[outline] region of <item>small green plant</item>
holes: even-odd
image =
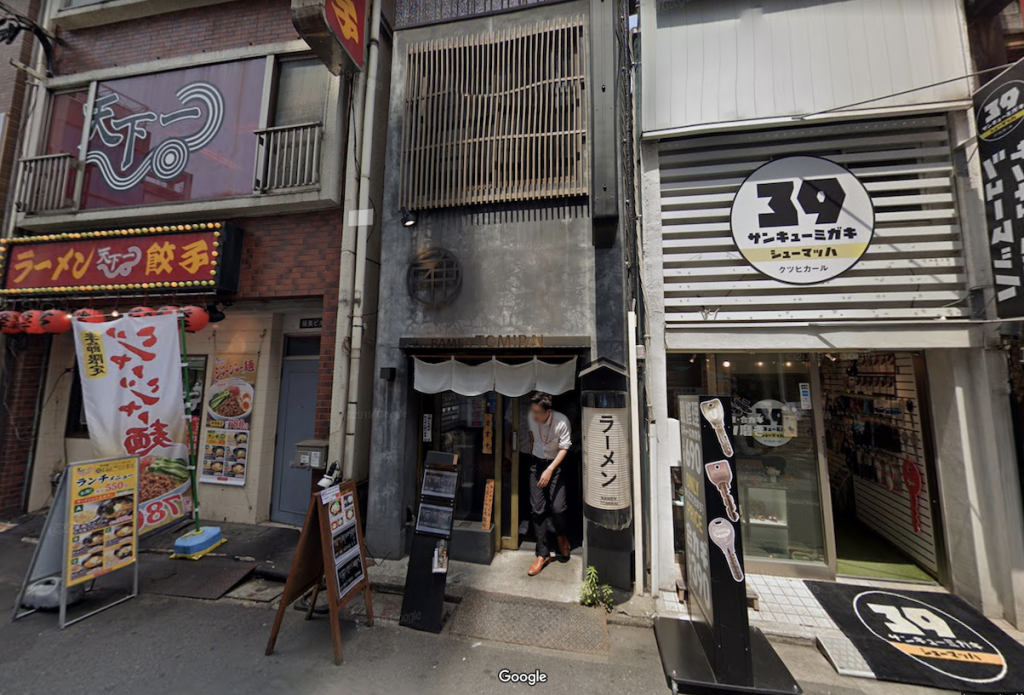
[[[603,607],[607,612],[611,612],[613,605],[613,599],[612,590],[610,586],[606,584],[600,584],[598,573],[594,566],[588,566],[586,570],[586,575],[582,586],[580,590],[580,601],[581,605],[589,607]]]

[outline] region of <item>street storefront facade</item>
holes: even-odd
[[[217,520],[301,524],[308,504],[313,471],[293,464],[297,442],[330,437],[343,228],[343,196],[348,148],[350,73],[334,76],[295,31],[289,1],[266,1],[170,11],[120,22],[98,12],[82,27],[80,11],[66,17],[54,2],[47,12],[64,44],[57,53],[55,76],[46,81],[26,126],[11,227],[3,242],[3,309],[15,312],[92,310],[108,321],[95,324],[104,331],[118,325],[118,316],[193,305],[210,317],[210,325],[186,338],[189,417],[197,452],[203,518]],[[70,462],[96,458],[88,418],[89,391],[83,392],[72,333],[53,330],[54,335],[25,332],[5,336],[6,433],[2,463],[4,516],[41,509],[49,504],[55,475]],[[180,505],[168,476],[140,479],[141,517],[157,523],[176,514]],[[169,48],[155,58],[145,37],[157,37]],[[171,464],[145,461],[163,471]]]
[[[551,395],[555,412],[565,416],[569,451],[558,469],[567,495],[564,532],[573,548],[583,547],[585,563],[597,566],[603,581],[628,590],[632,585],[634,479],[629,446],[616,438],[604,455],[622,462],[624,490],[604,503],[624,512],[620,524],[585,511],[584,478],[601,477],[595,441],[589,458],[583,444],[588,413],[583,397],[606,372],[624,404],[629,387],[627,313],[633,250],[629,185],[617,163],[629,113],[623,69],[626,29],[622,7],[583,2],[545,3],[493,15],[449,2],[437,8],[399,2],[387,153],[382,251],[391,261],[382,267],[368,511],[367,543],[377,557],[402,557],[415,531],[407,511],[420,505],[420,495],[438,495],[423,479],[425,459],[436,453],[458,454],[460,484],[454,500],[451,558],[488,564],[499,551],[533,552],[529,474],[534,450],[530,445],[531,395],[538,391]],[[534,444],[552,436],[550,421]],[[629,412],[618,426],[629,431]],[[543,62],[525,58],[530,55],[551,56]],[[463,104],[466,91],[480,96]],[[607,84],[596,97],[592,84]],[[432,129],[430,123],[461,123]],[[508,85],[491,79],[506,74]]]
[[[788,36],[800,63],[779,55],[748,56],[736,66],[721,65],[718,83],[701,87],[662,65],[662,59],[700,33],[705,41],[722,26],[694,21],[701,8],[642,5],[644,72],[643,131],[644,284],[648,318],[647,375],[657,458],[652,460],[652,582],[662,592],[685,586],[682,479],[679,443],[679,397],[702,395],[730,396],[745,566],[748,572],[830,580],[840,576],[939,584],[993,615],[1019,620],[1020,595],[1011,581],[1015,561],[981,538],[983,527],[1013,546],[1021,509],[1017,477],[1005,358],[994,319],[997,299],[982,203],[983,165],[973,153],[974,118],[969,80],[946,81],[971,72],[963,8],[957,2],[940,2],[930,9],[930,22],[900,34],[900,16],[865,11],[865,23],[834,24],[843,8],[787,8],[785,20],[807,28]],[[885,22],[889,56],[908,50],[914,65],[928,64],[933,73],[909,75],[904,61],[873,62],[865,40],[874,21]],[[770,45],[781,25],[757,23],[756,4],[737,0],[718,9]],[[843,36],[857,59],[828,63],[829,47],[813,42],[817,21]],[[735,97],[716,98],[717,84],[736,83]],[[965,47],[928,61],[939,45]],[[764,72],[754,81],[746,61],[758,60]],[[872,82],[857,82],[864,64]],[[816,89],[826,79],[835,87],[827,92]]]

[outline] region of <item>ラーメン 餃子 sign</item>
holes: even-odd
[[[787,284],[806,285],[824,283],[851,269],[867,252],[874,234],[875,218],[870,194],[854,174],[836,163],[817,157],[797,156],[775,160],[759,168],[744,181],[735,198],[731,212],[731,229],[737,248],[749,264],[768,277]]]

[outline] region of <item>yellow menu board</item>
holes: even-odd
[[[67,536],[65,579],[67,586],[72,586],[132,565],[137,559],[137,525],[138,457],[125,458],[70,464],[65,472],[67,478],[70,530]]]

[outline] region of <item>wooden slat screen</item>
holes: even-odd
[[[401,173],[401,204],[411,210],[588,195],[589,182],[586,37],[583,17],[567,17],[528,27],[517,27],[492,34],[470,35],[414,43],[407,48]]]

